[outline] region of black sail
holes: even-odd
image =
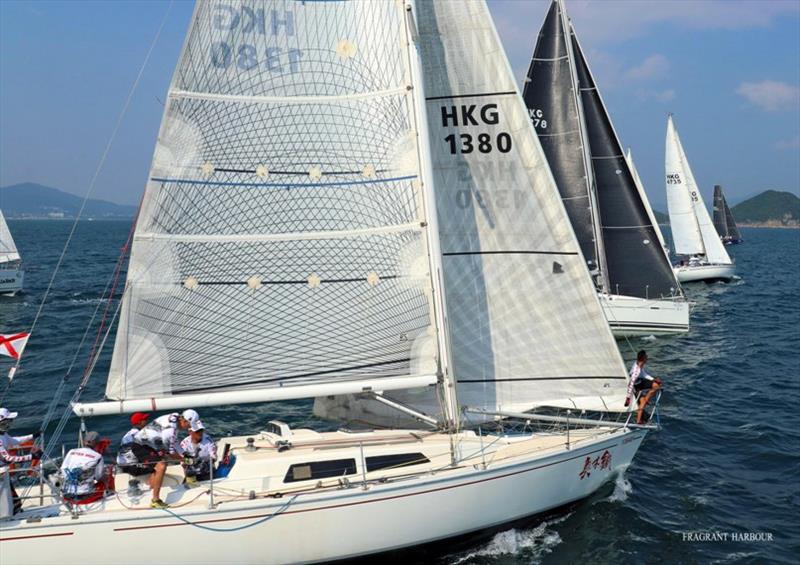
[[[728,226],[726,218],[726,214],[722,190],[720,185],[714,185],[713,204],[713,220],[714,226],[718,234],[721,238],[725,238],[729,236]]]
[[[667,297],[677,291],[678,287],[672,268],[659,244],[658,237],[636,188],[635,183],[612,124],[571,25],[571,38],[592,162],[607,268],[608,290],[615,294],[647,298]]]
[[[722,202],[725,214],[726,222],[727,229],[729,237],[735,242],[740,242],[742,239],[740,231],[739,231],[731,211],[723,194],[720,187],[720,191],[722,198]]]
[[[524,86],[523,97],[559,190],[574,231],[590,270],[595,271],[598,267],[598,251],[595,234],[590,188],[589,184],[591,177],[587,175],[580,129],[580,120],[568,56],[568,35],[564,30],[558,2],[553,2],[540,32]]]

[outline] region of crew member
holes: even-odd
[[[102,455],[96,449],[100,438],[98,432],[90,431],[84,436],[84,447],[72,449],[66,454],[61,466],[61,472],[63,479],[63,486],[62,491],[65,496],[72,499],[79,499],[95,492],[98,483],[102,481],[104,474],[104,464]]]
[[[153,465],[148,463],[158,459],[158,454],[157,450],[147,445],[137,443],[135,440],[136,435],[146,426],[150,414],[137,412],[131,415],[130,420],[132,427],[122,438],[117,456],[117,463],[123,471],[131,475],[136,476],[153,472]]]
[[[17,412],[12,412],[3,407],[0,410],[0,467],[6,466],[15,463],[19,463],[31,461],[35,462],[40,460],[42,456],[42,451],[35,448],[29,453],[25,455],[13,455],[8,451],[18,447],[23,443],[38,439],[42,433],[38,431],[31,435],[21,436],[11,436],[7,433],[18,414]],[[13,512],[16,513],[21,509],[22,503],[12,484],[10,486],[13,502]]]
[[[158,452],[158,460],[155,464],[153,472],[150,478],[150,484],[152,496],[151,508],[166,508],[167,504],[160,499],[160,491],[166,471],[167,461],[177,461],[181,458],[182,450],[178,441],[178,429],[190,429],[190,420],[198,420],[200,416],[193,410],[185,410],[182,414],[172,413],[158,417],[134,435],[134,442],[140,445],[149,447]]]
[[[190,433],[181,443],[184,459],[183,463],[185,474],[185,484],[192,487],[199,481],[205,481],[210,479],[212,466],[217,457],[217,450],[216,445],[210,435],[206,433],[202,421],[198,419],[191,422]]]
[[[637,416],[637,424],[644,424],[644,409],[651,399],[661,387],[662,383],[660,379],[651,375],[646,371],[645,365],[649,359],[645,350],[640,350],[637,354],[637,359],[631,368],[625,406],[629,406],[631,398],[634,394],[639,396]],[[644,395],[640,395],[644,391],[649,391]]]

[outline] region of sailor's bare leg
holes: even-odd
[[[661,388],[658,383],[654,383],[652,387],[648,390],[647,394],[639,398],[639,408],[637,414],[637,424],[643,424],[643,419],[644,409],[651,399],[657,392]]]
[[[152,500],[160,500],[160,490],[166,470],[167,465],[165,461],[159,461],[155,466],[154,470],[150,478],[150,485],[152,493]]]

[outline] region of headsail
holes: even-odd
[[[721,238],[737,242],[741,240],[741,235],[739,231],[720,185],[715,185],[713,199],[713,219],[715,228]]]
[[[261,400],[300,386],[324,395],[321,384],[351,382],[353,392],[365,381],[373,388],[386,381],[388,389],[435,382],[438,369],[438,336],[435,328],[425,202],[420,186],[417,134],[419,130],[412,97],[405,9],[399,2],[314,2],[274,0],[198,2],[171,86],[134,241],[106,396],[118,400],[205,394],[231,395],[232,391],[250,390]]]
[[[20,260],[20,256],[1,209],[0,211],[0,264]]]
[[[607,398],[609,408],[621,408],[625,373],[617,348],[601,310],[578,245],[485,2],[420,2],[418,17],[437,207],[440,229],[452,355],[460,404],[505,410],[525,409],[551,402]]]
[[[690,167],[673,121],[672,114],[668,119],[665,160],[667,193],[670,221],[677,255],[705,255],[709,263],[722,264],[730,264],[731,260],[717,234],[704,203],[692,171]]]
[[[626,154],[626,160],[630,169],[633,179],[651,222],[657,233],[659,243],[664,250],[668,257],[669,252],[667,244],[648,198],[641,179],[632,157],[632,151],[628,147]]]
[[[680,288],[659,242],[658,230],[637,187],[618,138],[573,29],[566,16],[562,1],[553,0],[539,36],[525,86],[525,100],[575,230],[584,250],[592,243],[600,255],[598,263],[602,273],[603,289],[611,293],[644,298],[670,297]]]

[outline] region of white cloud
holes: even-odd
[[[659,90],[643,89],[638,89],[636,92],[636,96],[641,100],[645,100],[652,99],[662,103],[670,102],[675,99],[676,93],[674,89]]]
[[[667,75],[670,68],[669,60],[663,55],[659,54],[655,54],[648,57],[640,64],[626,71],[625,78],[630,81],[637,81],[657,79],[663,78]]]
[[[774,143],[774,148],[781,150],[800,150],[800,135],[797,135],[792,138],[778,141]]]
[[[742,83],[737,87],[736,92],[751,103],[767,111],[772,112],[797,109],[800,107],[800,88],[781,82],[769,80],[765,80],[760,82],[746,82]]]

